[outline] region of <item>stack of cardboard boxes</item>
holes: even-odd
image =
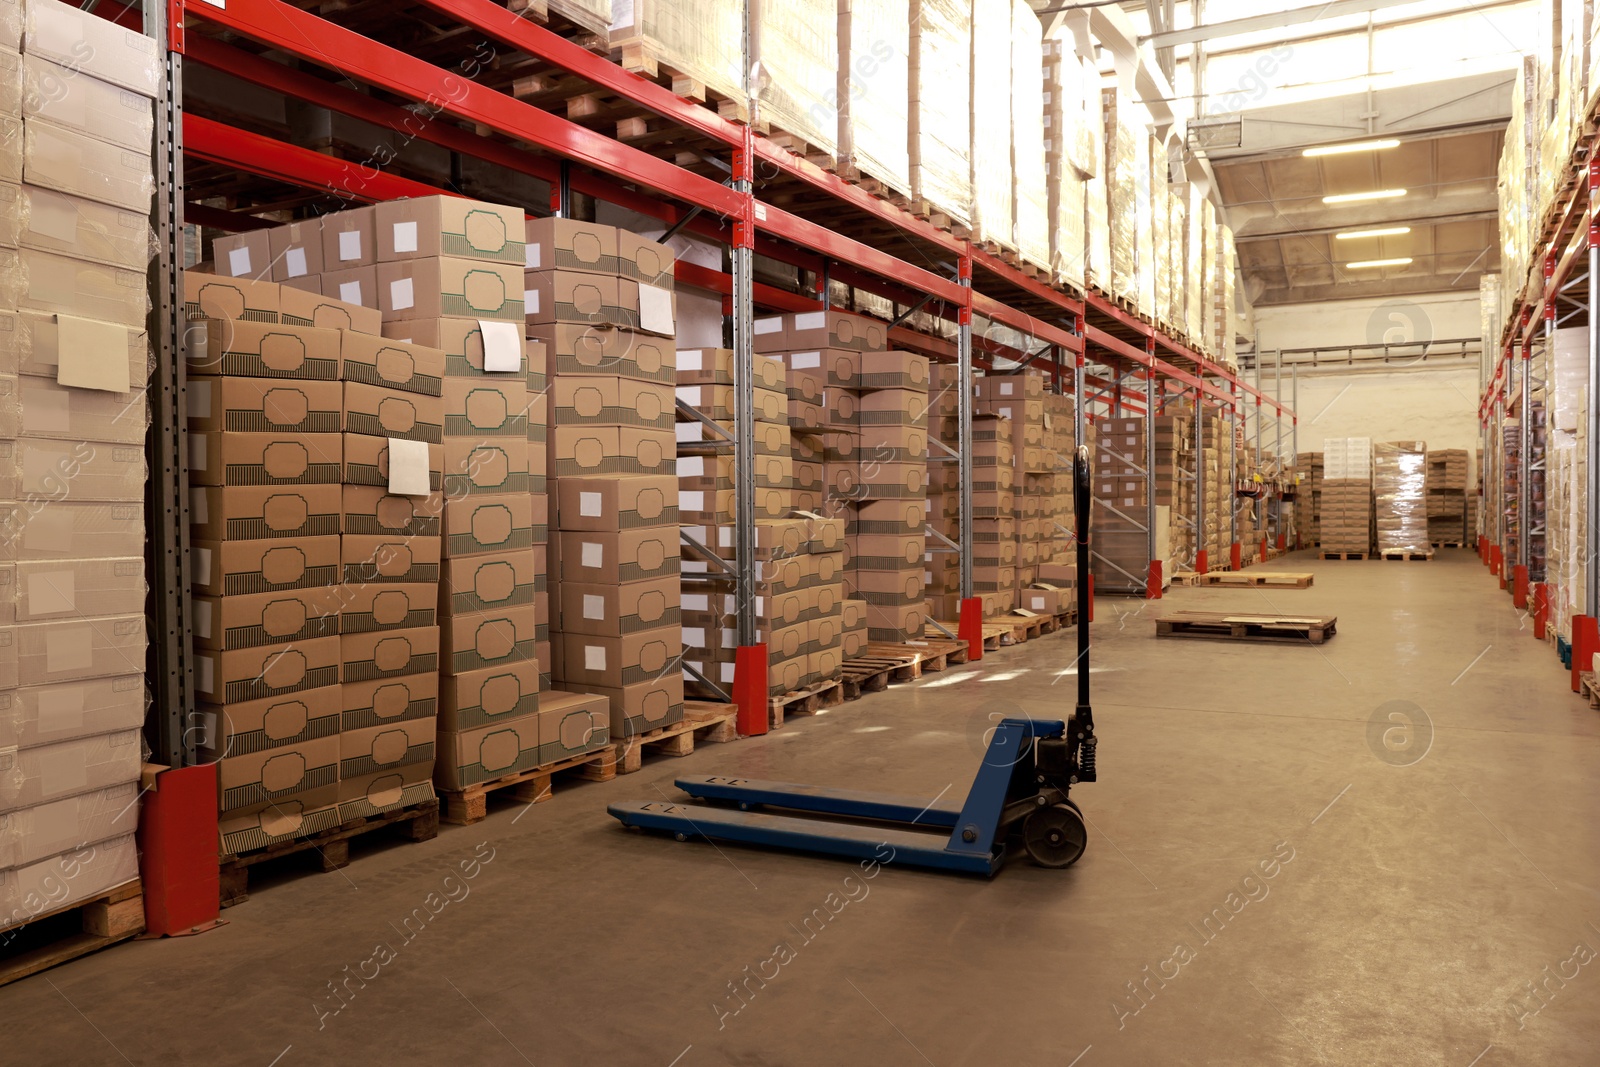
[[[999,614],[1016,609],[1020,592],[1036,581],[1045,531],[1043,520],[1046,510],[1054,510],[1056,456],[1045,440],[1044,379],[1037,374],[1025,372],[1020,374],[986,375],[975,383],[975,415],[984,419],[997,418],[1010,433],[1011,509],[992,520],[985,520],[979,544],[1001,544],[999,565],[1014,568],[1010,588],[996,589]],[[995,562],[985,552],[985,566]]]
[[[1371,551],[1372,498],[1372,448],[1370,438],[1326,438],[1323,449],[1324,479],[1322,485],[1320,525],[1321,550],[1328,553],[1367,553]]]
[[[677,564],[678,490],[676,474],[673,253],[665,246],[617,228],[569,219],[543,219],[528,222],[524,281],[528,335],[544,346],[549,389],[548,490],[555,503],[556,535],[549,564],[556,577],[551,617],[553,686],[567,693],[602,697],[609,709],[608,730],[616,741],[681,721],[683,710],[681,599]],[[555,704],[565,715],[573,698],[563,695]]]
[[[1321,451],[1296,454],[1296,467],[1299,473],[1296,502],[1302,543],[1308,546],[1317,544],[1320,540],[1321,498],[1324,476],[1324,460]]]
[[[1432,543],[1463,545],[1467,542],[1466,509],[1468,478],[1466,449],[1438,449],[1427,452],[1427,471],[1426,476],[1428,536]]]
[[[1380,442],[1374,449],[1373,473],[1374,515],[1377,549],[1381,551],[1426,552],[1430,549],[1427,484],[1427,451],[1425,442],[1419,441]]]
[[[1151,556],[1147,528],[1151,487],[1146,476],[1148,420],[1141,418],[1113,418],[1098,420],[1095,455],[1095,512],[1093,570],[1097,591],[1141,593],[1145,592]],[[1170,505],[1156,504],[1156,559],[1167,559]]]
[[[149,346],[144,332],[152,175],[149,148],[159,64],[156,44],[78,9],[48,0],[31,0],[24,25],[17,4],[0,14],[0,57],[11,76],[8,114],[0,114],[0,198],[6,200],[0,264],[8,278],[0,328],[0,930],[92,896],[139,875],[134,842],[145,700],[144,457]]]

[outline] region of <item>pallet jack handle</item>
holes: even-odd
[[[1097,745],[1093,727],[1093,715],[1090,700],[1090,646],[1089,623],[1091,607],[1090,578],[1090,512],[1092,501],[1090,456],[1086,445],[1074,454],[1073,485],[1077,578],[1077,652],[1076,665],[1078,689],[1076,707],[1069,729],[1077,754],[1080,781],[1096,781],[1095,751]]]

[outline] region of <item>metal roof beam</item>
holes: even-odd
[[[1207,24],[1185,29],[1150,34],[1140,38],[1140,44],[1149,43],[1158,48],[1199,43],[1254,32],[1305,24],[1317,21],[1407,5],[1416,0],[1332,0],[1320,6],[1299,8]]]

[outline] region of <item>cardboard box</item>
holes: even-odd
[[[387,488],[390,484],[389,454],[391,438],[354,433],[338,435],[343,440],[343,483],[347,485],[366,485]],[[442,444],[426,443],[428,484],[431,491],[436,492],[442,488],[445,450]]]
[[[618,255],[617,272],[621,277],[668,290],[673,289],[676,254],[670,246],[649,239],[626,229],[619,229],[616,234]]]
[[[557,525],[560,530],[603,533],[647,527],[678,526],[676,479],[670,475],[565,476],[557,484]]]
[[[675,401],[672,389],[664,385],[607,375],[559,376],[552,380],[547,394],[553,426],[617,426],[672,431],[675,421]]]
[[[341,580],[340,556],[341,540],[336,534],[305,538],[292,543],[276,541],[193,541],[190,547],[190,567],[191,587],[195,593],[212,596],[228,596],[335,585]]]
[[[322,295],[371,310],[379,311],[379,299],[377,271],[373,265],[335,270],[328,270],[314,279]],[[309,285],[312,279],[302,279]],[[290,283],[285,288],[298,284]]]
[[[533,661],[536,621],[534,607],[529,604],[500,608],[490,611],[457,615],[447,614],[441,618],[441,639],[444,651],[444,660],[440,669],[445,675],[457,675],[512,663]]]
[[[285,284],[280,293],[280,321],[285,325],[301,325],[342,331],[375,337],[381,334],[382,316],[374,307],[365,306],[358,302],[350,302],[322,293],[321,281],[322,275],[312,289],[302,288],[293,283]]]
[[[669,577],[623,585],[610,585],[562,581],[557,586],[556,625],[565,634],[583,634],[604,637],[615,637],[668,626],[675,627],[681,624],[679,578]]]
[[[326,687],[307,692],[228,705],[201,704],[196,708],[201,726],[201,736],[196,746],[204,762],[215,762],[226,757],[252,754],[337,734],[340,730],[341,694],[339,687]]]
[[[1036,614],[1055,615],[1069,610],[1075,601],[1073,590],[1035,584],[1022,590],[1019,597],[1020,607]]]
[[[339,635],[341,594],[334,587],[318,587],[226,597],[192,597],[192,627],[195,648],[228,650],[294,643]]]
[[[384,583],[437,583],[440,577],[441,565],[441,543],[438,537],[401,537],[386,535],[363,535],[349,534],[343,536],[334,554],[341,561],[337,579],[349,584]]]
[[[332,735],[268,749],[228,756],[220,762],[218,783],[220,807],[223,812],[254,808],[291,799],[311,808],[332,803],[338,796],[340,737]]]
[[[725,455],[690,455],[678,457],[676,465],[680,492],[729,490],[734,489],[737,469],[732,457]],[[754,483],[759,487],[785,489],[793,487],[795,481],[793,460],[785,456],[756,456],[752,462]],[[680,506],[686,506],[680,495]]]
[[[375,230],[375,209],[370,206],[349,209],[323,215],[321,220],[324,272],[374,265],[377,261],[377,248]]]
[[[530,368],[537,366],[539,374],[543,374],[544,359],[543,346],[522,337],[522,329],[510,324],[501,329],[491,325],[491,361],[504,366],[506,360],[515,358],[519,364],[516,368],[486,372],[482,319],[442,317],[434,319],[406,319],[383,323],[383,336],[440,349],[445,353],[445,377],[473,377],[486,374],[493,381],[503,381],[505,375],[526,376]],[[530,381],[529,390],[535,391]]]
[[[601,686],[586,686],[589,693],[605,699],[608,706],[608,737],[615,742],[622,742],[682,721],[684,713],[685,681],[682,670],[674,670],[659,677],[621,687]]]
[[[576,374],[603,374],[673,384],[675,380],[676,352],[672,343],[634,331],[601,324],[568,323],[536,324],[529,322],[527,335],[545,345],[548,373],[553,376]]]
[[[715,491],[697,490],[680,490],[678,497],[680,521],[700,525],[720,525],[734,523],[736,513],[736,495],[733,489]],[[793,510],[792,492],[788,489],[758,486],[755,491],[755,508],[758,519],[778,519]]]
[[[14,218],[20,221],[16,238],[21,247],[37,249],[130,270],[143,270],[149,265],[150,225],[146,214],[44,189],[23,187],[16,198]]]
[[[399,721],[434,718],[439,708],[441,692],[440,678],[435,672],[355,682],[345,682],[335,689],[339,695],[340,729],[344,731],[356,730]]]
[[[217,237],[213,243],[213,254],[219,273],[237,277],[267,278],[280,283],[323,273],[323,244],[320,220],[284,223],[267,229]]]
[[[535,557],[531,547],[488,554],[452,558],[448,561],[441,590],[441,600],[452,614],[461,615],[498,610],[512,606],[534,604],[535,587]]]
[[[61,373],[61,324],[56,316],[40,312],[17,313],[0,309],[0,373],[44,377],[55,381]],[[97,352],[125,344],[127,352],[126,385],[131,388],[144,387],[154,365],[148,338],[144,331],[111,324],[90,325]],[[83,333],[72,326],[69,321],[67,332],[68,339],[69,367],[73,365],[72,355],[83,351]],[[121,375],[108,360],[103,370],[108,378],[114,374],[118,380],[110,384],[121,385]]]
[[[786,352],[830,348],[864,351],[884,351],[887,347],[887,329],[884,323],[863,316],[829,309],[821,311],[792,313],[777,317],[759,318],[755,321],[755,344],[757,352]]]
[[[22,132],[23,152],[21,178],[29,184],[135,211],[149,209],[153,185],[151,160],[148,152],[133,151],[45,121],[29,121]],[[5,174],[0,179],[15,181],[17,176]]]
[[[130,838],[137,831],[140,793],[138,783],[129,782],[0,814],[0,869],[25,867],[47,858],[118,838]],[[57,883],[57,893],[50,898],[54,908],[64,886]]]
[[[439,760],[434,770],[434,780],[441,788],[456,789],[527,770],[541,765],[540,723],[536,714],[465,730],[439,733]]]
[[[578,272],[614,277],[619,273],[618,254],[619,231],[614,227],[563,218],[526,219],[524,229],[526,244],[524,266],[527,271],[555,271]]]
[[[441,397],[445,364],[445,353],[439,349],[397,340],[351,332],[341,335],[342,380],[397,391],[433,397]]]
[[[444,406],[442,397],[398,392],[384,388],[347,381],[343,385],[344,432],[437,443],[442,442]]]
[[[733,433],[732,423],[719,423],[722,432],[698,421],[675,423],[675,440],[681,451],[691,451],[699,444],[710,443],[725,449]],[[791,431],[786,421],[777,423],[755,422],[754,427],[754,454],[758,456],[774,456],[787,457],[791,455]]]
[[[648,475],[672,471],[676,456],[676,442],[671,431],[617,426],[571,426],[557,425],[551,434],[548,455],[547,470],[548,476],[562,479],[612,474],[629,475]]]
[[[341,821],[336,806],[311,807],[291,798],[276,801],[256,811],[228,812],[219,820],[219,835],[222,849],[234,854],[252,851],[274,844],[313,835],[339,826]]]
[[[735,387],[725,385],[680,385],[676,386],[676,398],[707,417],[715,420],[732,421],[735,417]],[[762,422],[786,424],[788,407],[787,388],[768,389],[758,387],[752,390],[755,419]]]
[[[676,385],[733,385],[734,353],[728,349],[689,349],[676,352]],[[753,353],[754,387],[764,389],[787,390],[785,359]]]
[[[191,432],[188,437],[190,482],[194,485],[217,486],[257,486],[339,484],[344,479],[344,436],[337,433],[275,433]]]
[[[188,371],[191,376],[219,375],[229,377],[334,381],[341,376],[340,335],[338,331],[237,318],[208,317],[201,323],[190,321],[187,337]],[[232,293],[224,288],[213,295],[208,286],[201,296],[250,296],[254,293]]]
[[[645,334],[670,339],[676,337],[676,295],[671,289],[655,286],[628,278],[619,278],[618,283],[618,300],[621,324]]]
[[[355,781],[374,774],[397,771],[404,767],[421,764],[431,770],[435,759],[437,729],[435,720],[427,718],[401,720],[343,732],[339,736],[339,772],[341,781]],[[356,795],[342,793],[342,799],[356,799]]]
[[[142,443],[148,426],[148,410],[143,389],[132,392],[116,392],[64,386],[42,376],[0,377],[0,435],[9,438],[23,437],[128,444]]]
[[[314,537],[340,533],[341,486],[336,485],[304,485],[300,486],[197,486],[190,489],[190,519],[192,537],[202,541],[224,541]]]
[[[559,270],[525,270],[522,283],[524,304],[528,323],[533,325],[562,324],[608,324],[618,327],[637,327],[637,290],[633,290],[634,306],[631,316],[622,295],[622,282],[614,276]]]
[[[110,557],[141,555],[144,551],[144,525],[143,506],[138,503],[112,504],[88,502],[52,497],[44,508],[36,500],[17,503],[0,502],[0,561]],[[0,444],[0,453],[7,447]]]
[[[443,678],[440,691],[439,722],[440,731],[463,731],[537,715],[541,702],[539,665],[533,661],[523,661]]]
[[[663,526],[605,532],[564,532],[557,534],[554,556],[559,560],[559,578],[566,581],[606,584],[620,584],[669,577],[678,575],[679,538],[676,527]]]
[[[571,685],[623,687],[660,677],[682,652],[681,628],[673,626],[619,637],[561,634],[560,663],[555,667],[556,677]]]
[[[500,495],[529,493],[533,488],[529,466],[530,446],[525,438],[515,437],[448,437],[444,443],[444,487],[447,497],[452,500],[475,494]]]
[[[79,72],[86,73],[152,100],[157,96],[161,68],[159,46],[154,39],[68,4],[36,0],[27,7],[24,34],[27,52]]]
[[[222,431],[256,433],[339,434],[342,418],[342,387],[334,381],[277,381],[249,378],[202,378],[191,379],[187,388],[188,427],[191,433]]]
[[[451,498],[444,503],[444,555],[448,558],[526,549],[533,545],[533,500],[524,493],[504,496],[472,496]]]
[[[338,684],[340,672],[340,637],[326,637],[294,644],[240,649],[230,651],[198,650],[196,654],[195,689],[205,703],[231,704],[311,690]]]
[[[484,375],[467,378],[451,378],[444,381],[444,431],[447,437],[487,438],[510,437],[527,442],[529,405],[524,376],[496,378]]]
[[[7,807],[11,809],[32,807],[84,791],[104,789],[138,780],[140,765],[140,734],[137,728],[3,752],[0,756],[0,769],[4,770],[7,782]]]
[[[107,265],[26,247],[17,257],[20,273],[15,276],[21,283],[16,306],[20,309],[79,316],[135,328],[143,328],[148,311],[148,297],[145,272]]]
[[[849,387],[865,391],[885,389],[911,390],[926,394],[930,386],[929,364],[926,356],[906,351],[864,352],[857,356],[857,384]]]
[[[393,771],[382,771],[341,781],[339,788],[341,799],[337,808],[340,822],[372,817],[388,811],[414,807],[437,798],[431,780],[431,765],[426,763],[406,764]]]
[[[609,702],[606,697],[592,694],[552,690],[541,697],[538,718],[540,734],[541,762],[554,762],[600,749],[610,742],[609,725]]]
[[[346,584],[338,590],[339,632],[343,634],[368,633],[384,630],[410,629],[435,625],[439,590],[436,583],[384,583]]]
[[[523,283],[520,251],[515,265],[454,257],[431,257],[379,263],[376,269],[378,305],[386,321],[405,319],[428,319],[443,316],[466,317],[523,323],[524,317]]]
[[[913,427],[926,429],[928,406],[926,393],[917,390],[885,388],[861,394],[856,404],[856,417],[864,438],[878,427],[891,428]],[[893,441],[902,440],[904,435],[889,438]],[[926,455],[925,435],[922,455]]]
[[[142,447],[86,442],[51,441],[25,438],[16,440],[0,440],[0,499],[18,500],[26,507],[40,511],[44,503],[54,507],[70,496],[74,502],[136,503],[142,496],[146,472]]]
[[[340,635],[339,639],[340,683],[360,682],[416,674],[436,673],[440,663],[441,631],[436,626]]]
[[[470,200],[446,194],[408,199],[384,201],[374,206],[378,262],[443,256],[522,266],[525,258],[523,243],[525,216],[520,208]]]
[[[338,519],[345,534],[405,536],[439,536],[442,526],[441,518],[445,505],[442,494],[433,494],[428,497],[412,497],[389,494],[384,487],[344,485],[342,489]]]

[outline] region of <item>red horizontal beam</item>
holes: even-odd
[[[187,155],[303,187],[332,192],[346,199],[367,202],[442,194],[457,195],[450,191],[374,169],[359,167],[340,159],[293,146],[196,115],[186,114],[183,118],[183,148]]]

